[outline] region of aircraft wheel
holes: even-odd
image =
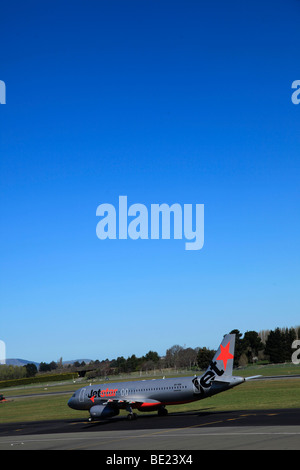
[[[129,415],[128,413],[127,419],[131,421],[132,420],[136,420],[137,418],[137,414],[135,413],[130,413]]]
[[[168,410],[165,408],[160,408],[158,411],[158,416],[167,416],[168,414]]]

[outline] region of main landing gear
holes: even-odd
[[[127,419],[131,421],[137,419],[137,414],[133,412],[131,406],[129,406],[125,409],[130,413],[127,415]],[[162,406],[158,409],[157,414],[158,412],[158,416],[167,416],[168,414],[168,410],[163,406]]]
[[[163,405],[162,407],[158,409],[158,416],[166,416],[168,415],[168,411]]]
[[[127,419],[130,421],[138,419],[137,418],[137,414],[132,412],[127,415]]]

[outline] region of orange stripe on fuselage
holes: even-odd
[[[141,404],[136,406],[140,409],[147,408],[154,408],[162,406],[172,405],[176,405],[188,403],[195,401],[197,401],[197,399],[193,399],[189,400],[179,401],[175,401],[152,403],[148,403],[146,402]]]
[[[145,408],[154,407],[161,406],[161,403],[160,402],[156,403],[150,403],[144,402],[146,403],[142,403],[140,406],[139,404],[139,408]]]

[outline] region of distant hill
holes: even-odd
[[[17,359],[11,358],[13,359],[6,359],[6,365],[21,366],[23,366],[29,364],[35,364],[37,368],[39,367],[39,363],[38,362],[30,361],[23,359],[15,358]]]
[[[11,359],[6,359],[6,365],[21,366],[23,366],[29,364],[35,364],[38,369],[40,364],[40,363],[33,361],[29,361],[24,359],[16,358],[9,358]],[[76,360],[63,361],[63,364],[66,365],[70,364],[71,365],[78,361],[81,365],[81,363],[84,362],[87,364],[88,364],[93,360],[89,359],[74,359]]]

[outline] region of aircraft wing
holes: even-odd
[[[159,406],[161,404],[159,401],[142,397],[140,398],[135,397],[131,399],[130,397],[127,397],[123,399],[110,398],[102,402],[102,405],[116,405],[120,408],[126,408],[126,406],[130,406],[133,408],[142,408]]]

